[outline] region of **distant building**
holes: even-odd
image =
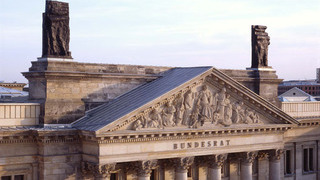
[[[317,68],[317,75],[316,79],[306,80],[297,80],[283,81],[283,82],[279,84],[278,91],[278,95],[280,95],[294,87],[296,87],[313,96],[316,96],[316,98],[320,98],[320,68]]]
[[[0,82],[0,86],[3,87],[17,90],[22,91],[23,91],[24,86],[26,86],[26,83],[19,83],[15,82],[11,83],[4,82]]]
[[[307,93],[296,87],[294,87],[279,96],[279,100],[282,102],[301,102],[312,101],[316,101],[316,99],[314,97]]]
[[[14,89],[7,88],[5,87],[1,87],[0,85],[0,102],[20,102],[28,99],[28,92],[18,90]]]

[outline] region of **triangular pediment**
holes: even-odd
[[[180,85],[147,103],[139,107],[99,129],[97,133],[120,131],[150,131],[186,129],[209,129],[237,127],[268,126],[275,124],[285,124],[289,126],[293,124],[297,124],[297,121],[264,99],[247,88],[215,68],[211,69]]]

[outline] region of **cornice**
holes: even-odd
[[[83,72],[79,72],[59,71],[31,71],[29,72],[22,72],[22,73],[26,78],[30,77],[47,78],[78,78],[82,79],[99,78],[126,78],[145,79],[155,79],[161,76],[157,75],[147,74],[136,74],[116,73],[103,73]]]
[[[188,130],[188,129],[177,131],[179,130],[171,131],[160,131],[162,132],[157,131],[153,132],[147,131],[132,131],[128,132],[126,131],[122,133],[109,133],[97,135],[96,137],[90,136],[82,136],[82,140],[90,142],[95,142],[101,144],[122,143],[141,142],[158,141],[173,140],[184,139],[205,138],[227,136],[255,135],[259,134],[276,133],[283,133],[288,130],[293,128],[285,125],[279,125],[276,127],[272,126],[256,127],[233,128],[229,128],[210,130]]]

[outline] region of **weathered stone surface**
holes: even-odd
[[[44,14],[43,12],[43,44],[42,49],[43,47],[42,58],[50,57],[67,58],[71,58],[71,54],[69,50],[70,33],[69,24],[69,7],[68,3],[61,2],[57,1],[46,1],[46,9]]]
[[[25,77],[29,80],[30,100],[41,103],[41,108],[40,123],[70,123],[84,115],[85,110],[91,109],[103,103],[107,102],[124,93],[144,83],[159,77],[158,74],[171,68],[169,67],[141,66],[133,65],[97,64],[60,61],[34,61],[28,72],[23,73]]]
[[[252,64],[251,68],[268,67],[268,46],[270,43],[270,38],[266,32],[264,31],[268,28],[266,26],[256,25],[252,25]]]

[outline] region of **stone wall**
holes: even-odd
[[[277,96],[278,96],[278,86],[282,81],[282,79],[278,79],[278,76],[276,75],[276,71],[272,70],[239,70],[221,69],[221,71],[245,86],[262,97],[266,99],[266,100],[279,107],[280,107],[280,103]]]
[[[29,81],[29,97],[31,101],[40,102],[42,109],[40,119],[40,123],[48,124],[53,123],[69,123],[83,116],[85,111],[103,103],[113,99],[122,94],[146,82],[150,81],[160,76],[158,74],[171,68],[168,67],[141,66],[129,65],[97,64],[59,61],[34,61],[28,72],[22,73]]]

